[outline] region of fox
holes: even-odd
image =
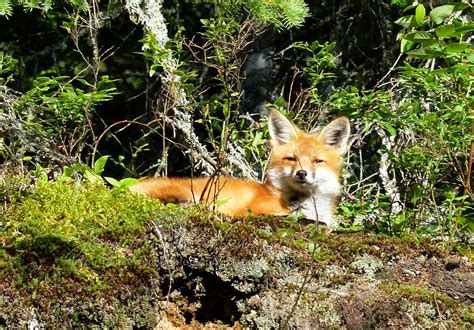
[[[334,213],[341,193],[339,177],[350,133],[350,120],[346,117],[336,118],[319,131],[304,132],[280,112],[273,109],[268,116],[268,124],[271,148],[264,182],[236,178],[227,176],[187,178],[175,178],[155,177],[143,179],[129,188],[132,192],[142,194],[166,203],[191,204],[200,203],[224,215],[231,216],[241,216],[251,214],[262,215],[285,216],[292,214],[301,214],[304,218],[325,224],[328,228],[334,228],[337,224]]]

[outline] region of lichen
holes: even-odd
[[[357,272],[361,274],[364,274],[370,277],[373,277],[378,271],[384,267],[384,266],[383,262],[379,259],[375,257],[370,255],[365,254],[363,255],[358,257],[352,262],[350,266]]]

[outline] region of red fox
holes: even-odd
[[[334,211],[340,193],[339,174],[350,131],[349,118],[341,117],[334,120],[318,132],[304,133],[278,111],[272,111],[269,115],[269,130],[272,148],[269,160],[265,183],[228,177],[205,178],[147,178],[130,187],[131,191],[141,193],[164,202],[183,203],[201,203],[225,215],[236,216],[250,214],[287,215],[301,211],[305,218],[325,223],[329,227],[335,227]]]

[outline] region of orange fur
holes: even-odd
[[[348,119],[344,117],[336,119],[317,133],[304,133],[279,112],[273,111],[269,117],[269,128],[272,144],[272,150],[269,161],[266,183],[228,177],[210,178],[148,178],[131,187],[131,191],[143,194],[166,202],[181,203],[201,203],[221,213],[232,216],[250,214],[287,215],[293,212],[302,211],[307,218],[324,222],[329,225],[334,225],[333,215],[340,188],[338,178],[350,130]]]
[[[221,213],[232,216],[238,216],[248,214],[262,214],[285,215],[289,214],[288,206],[278,190],[270,185],[263,184],[253,181],[241,180],[229,177],[211,178],[201,177],[197,178],[149,178],[142,180],[136,185],[129,187],[131,191],[144,194],[152,198],[160,199],[165,202],[178,203],[195,203],[199,202]]]

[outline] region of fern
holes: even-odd
[[[284,13],[284,17],[282,17],[284,24],[286,28],[293,27],[297,27],[301,26],[304,22],[305,18],[309,16],[309,10],[306,4],[303,0],[294,0],[290,1],[280,0],[279,2],[282,9]]]
[[[45,12],[52,8],[53,0],[20,0],[15,2],[15,6],[16,5],[22,6],[25,11],[32,11],[36,9],[39,9]],[[8,17],[12,15],[13,10],[13,6],[11,0],[0,0],[0,16],[4,16]]]
[[[4,16],[8,17],[12,15],[12,5],[10,0],[0,0],[0,16]]]
[[[286,0],[243,0],[241,1],[225,1],[224,5],[229,8],[238,4],[242,5],[259,21],[265,24],[270,24],[277,28],[289,28],[301,26],[309,15],[309,9],[306,3],[302,0],[294,0],[290,1]]]

